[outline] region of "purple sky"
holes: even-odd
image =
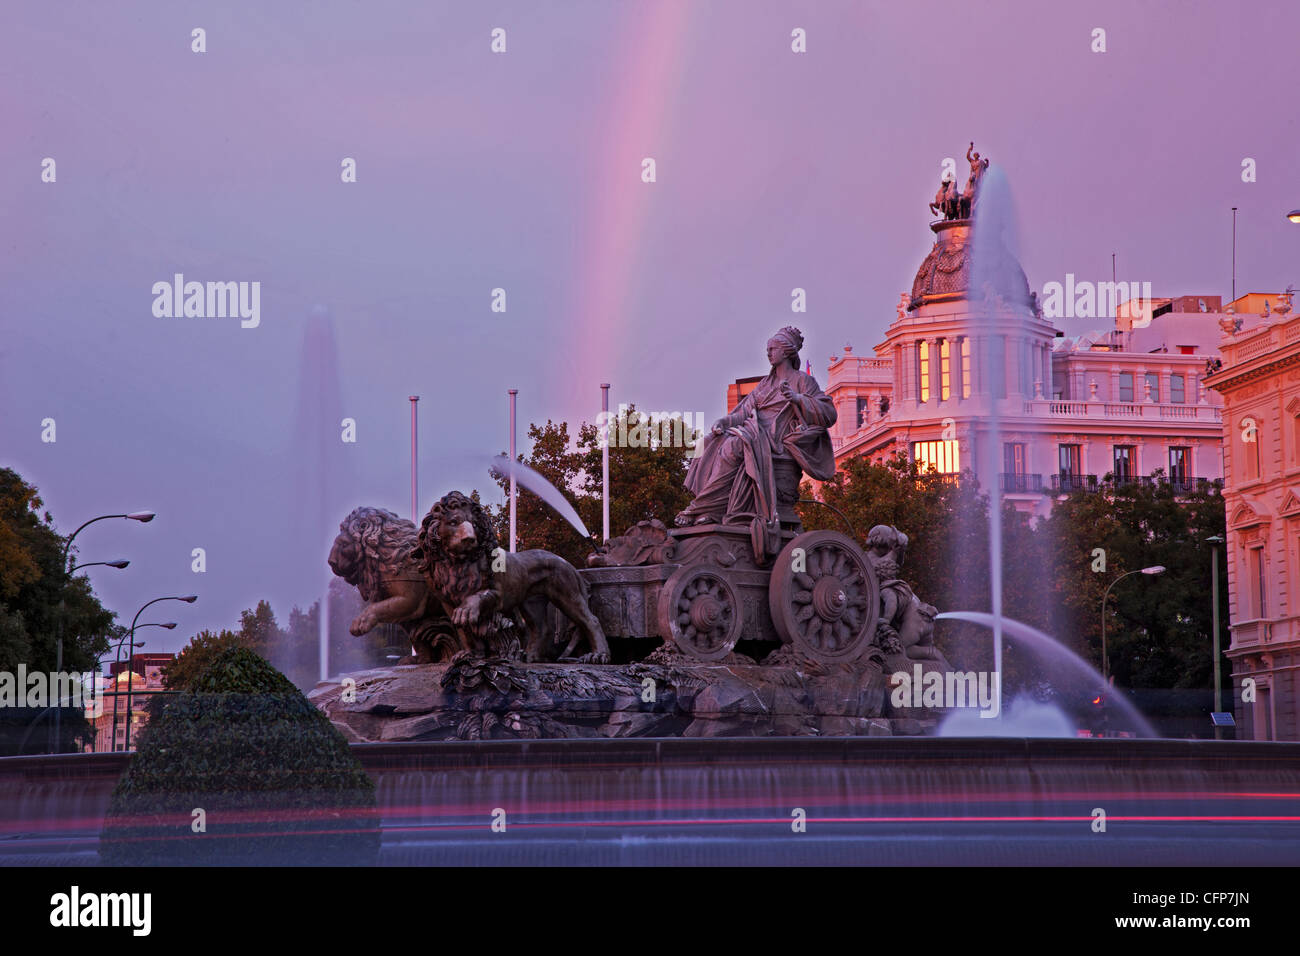
[[[103,521],[77,538],[82,561],[130,557],[130,570],[91,569],[97,591],[127,624],[139,605],[158,595],[198,591],[200,603],[149,609],[183,628],[147,632],[151,650],[179,648],[197,628],[233,625],[239,610],[267,596],[282,619],[326,580],[325,551],[343,513],[360,503],[409,512],[408,394],[421,394],[422,509],[451,487],[496,492],[476,460],[506,446],[506,388],[519,387],[521,437],[529,421],[593,419],[602,381],[643,408],[721,413],[727,381],[765,371],[762,342],[778,326],[800,325],[817,378],[847,340],[862,354],[880,340],[931,241],[928,210],[944,156],[961,159],[969,139],[1007,173],[1019,211],[1022,262],[1034,289],[1066,275],[1106,281],[1115,251],[1121,279],[1151,282],[1155,294],[1230,294],[1231,206],[1238,206],[1237,290],[1274,291],[1300,280],[1300,230],[1282,217],[1300,204],[1300,132],[1294,102],[1300,10],[1294,3],[1148,3],[583,2],[531,3],[98,4],[10,4],[0,26],[0,209],[0,461],[38,485],[62,532],[99,513],[149,508],[160,514],[150,526]],[[261,281],[261,327],[242,330],[237,319],[155,319],[151,285],[178,272],[190,279]],[[339,382],[319,369],[308,379],[358,422],[358,443],[343,446],[335,420],[305,432],[298,410],[307,316],[320,303],[333,315]],[[790,290],[807,289],[808,314],[790,314]],[[358,183],[340,183],[341,158],[357,159]],[[506,28],[508,53],[492,55],[489,32]],[[190,52],[190,29],[207,29],[207,53]],[[506,288],[508,312],[489,311],[491,288]],[[1106,29],[1108,53],[1089,52],[1093,27]],[[792,28],[807,30],[808,53],[790,52]],[[658,182],[639,181],[644,156],[656,158]],[[193,547],[207,549],[207,573],[190,572]],[[40,182],[42,158],[57,160],[57,183]],[[1257,160],[1258,182],[1241,182],[1242,158]],[[41,443],[43,418],[57,420],[57,443]],[[1099,324],[1081,319],[1063,325],[1073,335]]]

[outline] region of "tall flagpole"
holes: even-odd
[[[512,553],[516,552],[516,527],[517,484],[513,466],[517,460],[516,453],[516,397],[518,393],[518,389],[509,389],[509,426],[510,430],[509,441],[509,453],[512,466],[510,479],[509,496],[510,531],[509,550]]]
[[[600,387],[602,392],[602,408],[605,434],[602,444],[602,490],[603,544],[607,544],[610,539],[609,473],[609,436],[610,432],[609,417],[609,383],[602,383]]]
[[[418,526],[420,522],[420,516],[418,508],[418,407],[419,395],[409,396],[411,415],[411,512],[413,522]]]

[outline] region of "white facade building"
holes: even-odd
[[[987,297],[971,294],[970,220],[935,222],[936,244],[918,272],[910,295],[902,295],[895,318],[871,357],[854,355],[851,346],[830,360],[827,390],[840,414],[831,436],[837,461],[864,455],[879,461],[899,451],[945,474],[978,467],[976,456],[994,410],[1000,421],[997,455],[1002,490],[1019,510],[1046,515],[1053,495],[1077,488],[1093,491],[1107,481],[1150,481],[1154,471],[1185,487],[1222,478],[1222,398],[1202,385],[1208,362],[1219,359],[1219,299],[1210,297],[1157,300],[1149,318],[1129,319],[1132,303],[1125,303],[1112,327],[1077,339],[1068,339],[1044,316],[1017,263],[1005,249],[994,273],[1018,277]],[[1196,312],[1175,311],[1194,302]]]

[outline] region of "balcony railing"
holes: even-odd
[[[1150,486],[1156,484],[1156,479],[1152,476],[1148,476],[1128,474],[1112,474],[1114,473],[1103,476],[1103,481],[1117,486],[1130,485],[1135,485]]]
[[[1088,475],[1064,473],[1058,473],[1051,476],[1051,490],[1063,493],[1069,493],[1075,491],[1095,492],[1098,488],[1097,475]]]
[[[1222,410],[1220,406],[1196,403],[1119,402],[1043,400],[1032,400],[1023,402],[1023,414],[1028,416],[1061,417],[1101,420],[1109,419],[1129,422],[1137,420],[1158,421],[1202,422],[1208,424],[1222,423]]]
[[[1041,493],[1043,489],[1042,475],[1038,474],[1012,473],[1000,473],[1000,480],[1001,490],[1005,493]]]
[[[1215,483],[1215,479],[1177,475],[1172,477],[1165,475],[1161,476],[1121,475],[1109,474],[1103,477],[1103,483],[1118,487],[1128,485],[1137,485],[1149,487],[1169,484],[1177,494],[1203,493],[1209,490]]]

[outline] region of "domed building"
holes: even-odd
[[[830,360],[827,390],[840,414],[831,434],[837,463],[859,455],[882,461],[898,451],[945,475],[976,468],[982,441],[996,441],[1001,489],[1019,510],[1046,515],[1054,496],[1076,489],[1096,490],[1107,481],[1149,481],[1154,470],[1185,487],[1222,478],[1220,398],[1202,386],[1208,360],[1218,359],[1220,313],[1207,309],[1204,298],[1131,300],[1117,307],[1114,327],[1071,341],[1050,321],[1015,257],[997,237],[977,235],[976,220],[965,207],[939,205],[946,217],[929,225],[936,238],[872,356],[857,356],[850,345]],[[1127,283],[1101,283],[1113,304]],[[1074,304],[1074,276],[1067,276],[1066,298]],[[987,425],[996,411],[1000,433],[993,438]]]

